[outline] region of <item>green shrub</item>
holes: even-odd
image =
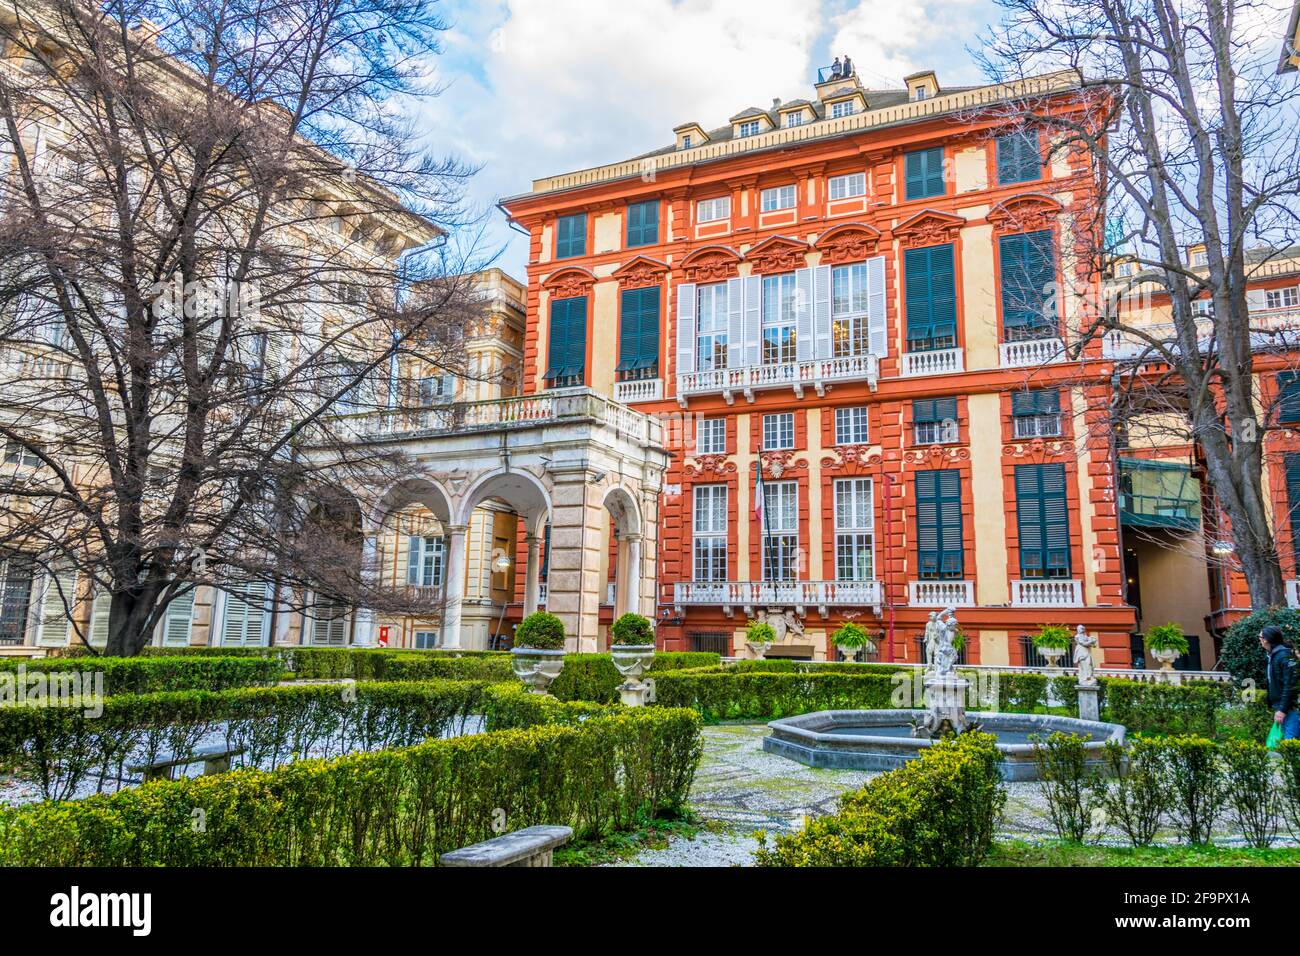
[[[648,618],[638,614],[629,612],[622,615],[612,623],[611,630],[614,644],[620,645],[637,646],[653,645],[655,641],[654,626]]]
[[[1045,707],[1047,702],[1048,677],[1044,674],[1036,673],[1000,673],[998,677],[998,685],[999,709],[1007,712],[1022,712],[1031,713]]]
[[[746,625],[746,638],[749,643],[763,645],[772,643],[776,641],[775,631],[769,623],[750,620]]]
[[[845,670],[837,671],[822,670],[807,672],[718,671],[684,670],[656,676],[656,701],[663,706],[692,708],[709,721],[733,719],[767,720],[827,709],[890,709],[894,682],[891,674]]]
[[[548,650],[563,649],[565,645],[565,635],[563,623],[556,615],[542,611],[537,611],[524,618],[517,628],[514,639],[514,646]]]
[[[54,676],[78,673],[103,675],[103,691],[104,695],[137,694],[194,689],[217,691],[229,688],[274,684],[284,676],[283,666],[278,659],[214,655],[194,658],[170,657],[97,657],[79,656],[67,658],[29,659],[0,659],[0,672],[17,672],[21,667],[28,676],[39,674]]]
[[[605,704],[619,700],[617,688],[624,680],[607,654],[569,654],[565,656],[564,670],[550,686],[549,693],[558,699],[567,701],[582,700]],[[681,669],[717,666],[720,662],[720,655],[710,652],[656,652],[645,677],[657,681],[664,673]]]
[[[1094,783],[1095,792],[1109,819],[1119,825],[1134,847],[1148,846],[1154,839],[1167,803],[1161,767],[1162,754],[1158,747],[1141,738],[1128,740],[1127,748],[1115,741],[1106,741],[1105,755],[1109,778],[1099,776]]]
[[[1228,683],[1205,681],[1188,681],[1180,684],[1148,683],[1117,678],[1101,678],[1099,682],[1103,689],[1106,720],[1122,724],[1132,733],[1171,735],[1192,734],[1208,737],[1215,737],[1220,710],[1234,700],[1234,688]]]
[[[699,718],[688,711],[642,707],[564,724],[544,724],[324,760],[303,760],[272,771],[240,770],[225,774],[157,783],[72,802],[50,802],[0,811],[0,866],[407,866],[436,864],[441,853],[492,837],[500,808],[509,831],[539,824],[570,824],[581,839],[632,827],[640,817],[681,812],[701,753]],[[192,825],[196,810],[203,813],[203,833]]]
[[[1068,628],[1060,625],[1043,625],[1031,641],[1036,649],[1046,649],[1069,650],[1071,643],[1071,634]]]
[[[1269,752],[1262,743],[1235,741],[1218,746],[1224,767],[1224,783],[1237,825],[1250,845],[1264,850],[1272,845],[1277,835],[1278,794],[1274,784],[1272,763]]]
[[[1161,751],[1161,767],[1164,786],[1170,797],[1169,809],[1182,837],[1192,844],[1203,844],[1209,842],[1215,820],[1221,812],[1226,796],[1226,784],[1218,756],[1218,747],[1211,740],[1191,735],[1161,739],[1151,743]]]
[[[997,754],[992,735],[974,733],[934,743],[919,759],[875,778],[862,789],[841,798],[838,813],[812,821],[803,831],[776,837],[771,847],[764,838],[754,858],[759,866],[968,866],[980,863],[988,853],[1006,797],[997,768]]]
[[[1293,647],[1300,647],[1300,610],[1280,607],[1257,611],[1231,625],[1224,636],[1219,657],[1220,663],[1239,682],[1251,681],[1255,687],[1263,688],[1266,684],[1266,670],[1267,656],[1259,644],[1258,635],[1265,626],[1276,626],[1281,629],[1286,640]]]
[[[1055,732],[1044,739],[1034,740],[1033,756],[1038,772],[1040,787],[1045,797],[1050,821],[1061,839],[1075,843],[1082,843],[1091,825],[1093,808],[1099,804],[1096,793],[1097,771],[1088,765],[1085,738],[1079,735]]]
[[[1300,740],[1282,740],[1278,747],[1281,781],[1280,801],[1289,828],[1293,837],[1300,840]]]

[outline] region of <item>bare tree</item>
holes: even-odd
[[[1006,15],[979,54],[991,76],[1006,81],[1069,69],[1079,78],[1075,109],[1062,109],[1060,95],[1026,98],[1001,117],[1048,133],[1056,150],[1102,186],[1099,198],[1070,208],[1073,249],[1094,281],[1073,330],[1082,345],[1104,336],[1136,346],[1106,354],[1127,376],[1115,406],[1116,422],[1140,413],[1170,416],[1194,439],[1215,497],[1230,523],[1236,551],[1256,608],[1284,603],[1283,583],[1262,478],[1267,417],[1259,421],[1255,377],[1261,352],[1286,360],[1292,343],[1252,319],[1247,286],[1274,271],[1280,258],[1294,258],[1295,197],[1300,181],[1300,143],[1295,82],[1275,75],[1283,14],[1276,5],[1229,0],[998,0]],[[1096,277],[1110,274],[1118,261],[1133,272],[1119,282],[1120,298],[1098,297]],[[1134,295],[1157,300],[1169,317],[1158,323]]]
[[[0,478],[0,549],[40,571],[70,612],[72,570],[111,599],[106,653],[135,654],[147,643],[170,601],[199,585],[268,582],[282,595],[318,592],[380,609],[405,607],[401,594],[378,594],[359,569],[356,510],[345,490],[389,480],[404,467],[399,458],[365,443],[348,414],[408,403],[395,382],[398,364],[416,359],[459,372],[462,329],[478,311],[464,260],[443,240],[460,219],[465,165],[418,154],[403,115],[412,97],[431,92],[421,69],[444,26],[424,0],[108,0],[32,0],[0,9],[0,146],[0,440],[6,455]]]

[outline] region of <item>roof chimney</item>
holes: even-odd
[[[773,111],[777,110],[781,106],[782,100],[778,97],[773,97],[772,108]]]

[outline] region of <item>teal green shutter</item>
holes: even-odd
[[[1030,233],[1002,236],[999,240],[999,259],[1004,330],[1018,328],[1050,333],[1059,331],[1058,316],[1046,314],[1049,296],[1056,313],[1056,297],[1052,295],[1055,285],[1055,264],[1052,236],[1049,229]]]
[[[913,423],[932,423],[957,420],[957,399],[953,397],[913,401]]]
[[[585,370],[586,297],[552,300],[548,343],[549,363],[545,376],[547,380],[582,378]]]
[[[997,177],[999,185],[1005,185],[1035,180],[1040,177],[1042,168],[1038,133],[1034,131],[1021,131],[996,138],[996,155]]]
[[[1033,416],[1043,414],[1058,414],[1060,410],[1060,399],[1059,390],[1053,389],[1019,391],[1012,395],[1012,412],[1014,416]]]
[[[963,544],[960,473],[956,470],[917,471],[915,481],[919,569],[921,578],[960,577],[963,571]]]
[[[1290,526],[1292,535],[1293,558],[1297,568],[1300,568],[1300,453],[1290,453],[1285,456],[1284,462]]]
[[[1282,423],[1289,423],[1300,422],[1300,372],[1292,371],[1284,371],[1277,374],[1278,400],[1278,411],[1277,422]]]
[[[944,171],[944,151],[942,147],[933,148],[905,153],[905,199],[910,200],[939,196],[945,194]]]
[[[908,350],[915,351],[932,347],[930,340],[956,336],[956,304],[954,259],[952,243],[936,246],[905,250],[905,286]]]
[[[561,217],[557,221],[556,258],[566,258],[585,255],[586,225],[586,213],[580,213]]]
[[[638,289],[624,290],[621,295],[620,312],[620,348],[616,371],[627,371],[654,367],[658,364],[660,317],[660,290],[658,286]]]
[[[1024,577],[1068,576],[1070,569],[1068,509],[1067,505],[1064,466],[1060,464],[1016,466],[1015,483],[1021,571]]]
[[[626,246],[631,247],[655,244],[658,240],[658,210],[659,204],[657,200],[652,200],[628,205],[626,215]]]

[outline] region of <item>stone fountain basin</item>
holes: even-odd
[[[772,733],[763,739],[763,749],[809,766],[829,769],[892,770],[919,756],[933,741],[911,736],[913,721],[927,713],[922,710],[825,710],[769,722]],[[998,737],[999,769],[1005,781],[1037,780],[1030,735],[1047,736],[1056,731],[1084,736],[1089,765],[1102,765],[1106,741],[1124,742],[1126,730],[1122,725],[1049,715],[968,712],[968,719],[980,722],[980,730]]]

